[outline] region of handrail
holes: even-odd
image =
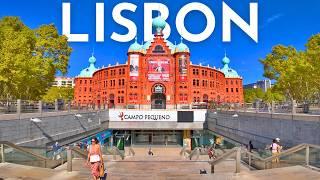
[[[119,156],[123,159],[122,160],[126,157],[125,156],[117,147],[113,146],[114,153],[115,152],[119,155],[121,155]],[[115,153],[114,155],[116,155]]]
[[[48,158],[35,153],[32,151],[25,148],[23,148],[19,146],[18,146],[13,143],[6,141],[0,141],[0,144],[2,144],[18,150],[25,153],[29,154],[36,157],[37,158],[41,159],[42,160],[49,160]]]
[[[277,157],[286,156],[284,155],[292,154],[305,148],[307,146],[304,144],[300,145],[298,145],[289,149],[279,153],[280,154],[274,155],[273,155],[264,159],[265,162],[266,160],[266,162],[271,160]]]
[[[135,152],[131,146],[129,148],[129,155],[135,156]]]
[[[238,147],[236,147],[234,148],[229,151],[228,151],[215,159],[211,161],[209,161],[209,164],[214,165],[215,165],[223,160],[224,160],[235,153],[236,151],[237,153]]]
[[[241,148],[239,147],[234,147],[234,148],[227,152],[223,154],[219,157],[211,161],[209,161],[209,163],[211,166],[211,173],[214,173],[214,166],[218,163],[219,163],[223,160],[224,160],[234,154],[235,154],[236,160],[235,158],[236,169],[236,173],[239,173],[240,172],[240,168],[241,152]]]
[[[318,149],[320,149],[320,146],[319,145],[309,144],[305,144],[308,145],[310,147]]]
[[[250,152],[246,150],[244,153],[249,155],[249,166],[251,166],[251,156],[258,159],[264,163],[264,168],[266,168],[266,163],[270,162],[271,161],[276,158],[279,158],[283,156],[289,155],[295,153],[304,149],[306,149],[306,153],[305,157],[306,165],[309,165],[309,150],[310,146],[312,148],[320,149],[320,146],[311,144],[307,144],[303,143],[304,144],[295,145],[297,146],[291,147],[291,148],[279,153],[280,154],[273,155],[271,156],[266,158],[262,158],[257,155]]]
[[[199,153],[200,155],[199,150],[199,149],[197,146],[195,149],[191,151],[189,155],[189,159],[191,160],[193,156],[197,153],[199,159]]]
[[[251,152],[247,151],[245,151],[245,153],[258,159],[262,161],[268,161],[269,159],[273,160],[272,159],[277,157],[280,156],[286,155],[292,153],[302,150],[305,146],[305,144],[300,144],[296,146],[295,146],[283,151],[277,155],[275,155],[265,158],[263,158]]]
[[[0,141],[1,149],[2,162],[5,162],[4,151],[4,145],[8,146],[9,147],[17,150],[23,153],[29,154],[30,155],[40,160],[44,161],[44,167],[47,168],[52,168],[56,167],[60,164],[63,164],[65,161],[66,160],[62,158],[61,160],[53,160],[41,155],[37,154],[30,150],[26,148],[24,148],[7,141]]]
[[[320,147],[319,145],[307,144],[303,143],[305,144],[300,144],[290,148],[284,151],[279,153],[280,154],[269,156],[271,157],[263,158],[246,150],[245,149],[244,153],[249,155],[249,165],[251,168],[251,157],[258,159],[264,163],[264,167],[266,170],[266,163],[271,161],[275,158],[292,154],[301,150],[306,149],[305,159],[306,163],[306,165],[309,165],[309,152],[310,152],[309,148],[313,148],[320,149]],[[232,155],[236,153],[236,172],[237,174],[240,170],[239,166],[241,153],[241,148],[237,147],[236,147],[223,154],[217,158],[211,161],[209,161],[209,163],[211,166],[211,173],[214,173],[214,166],[227,158]]]
[[[78,147],[70,147],[71,150],[79,155],[83,158],[86,159],[88,156],[89,155]]]

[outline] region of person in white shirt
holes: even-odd
[[[270,149],[272,153],[272,156],[277,155],[279,154],[281,150],[281,146],[278,144],[276,139],[275,138],[270,146]],[[281,158],[277,157],[273,159],[272,162],[277,163],[281,162],[280,161],[280,159]]]

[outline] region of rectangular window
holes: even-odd
[[[228,88],[226,88],[226,92],[228,92]]]

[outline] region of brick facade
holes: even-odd
[[[126,64],[116,65],[103,68],[94,72],[92,78],[85,78],[79,77],[75,78],[75,103],[84,106],[90,105],[127,108],[151,108],[152,103],[155,108],[171,108],[180,107],[186,105],[196,105],[204,102],[213,101],[221,103],[234,103],[243,104],[243,95],[242,78],[226,78],[225,74],[218,69],[207,66],[193,65],[190,60],[190,55],[189,51],[183,51],[173,52],[166,41],[161,34],[155,36],[149,47],[145,50],[128,52],[128,60]],[[132,67],[133,61],[138,61],[138,68]],[[158,65],[163,67],[161,69],[153,68]],[[136,75],[133,71],[137,70]]]

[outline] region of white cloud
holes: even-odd
[[[284,16],[285,15],[281,13],[277,13],[279,14],[276,14],[268,18],[265,23],[261,26],[260,25],[260,29],[264,29],[265,28],[270,24]]]

